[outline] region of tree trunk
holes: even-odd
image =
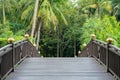
[[[39,26],[38,30],[37,41],[36,49],[38,50],[40,39],[40,32],[42,25],[42,21],[40,20]]]
[[[60,50],[59,52],[60,48],[59,44],[60,46],[59,41],[59,27],[57,25],[57,35],[58,33],[57,38],[57,57],[59,57],[59,56]]]
[[[4,24],[6,20],[5,13],[5,9],[4,0],[2,0],[2,10],[3,20],[3,24]]]
[[[76,40],[74,36],[74,57],[76,57]]]
[[[100,2],[98,2],[98,18],[102,17],[101,16],[100,7]]]
[[[31,36],[33,38],[36,25],[37,12],[38,8],[39,0],[36,0],[35,5],[33,18],[33,23],[32,27]]]
[[[60,57],[63,57],[62,49],[62,45],[60,43]]]
[[[59,51],[60,57],[64,56],[62,54],[62,42],[61,44],[62,40],[61,34],[62,35],[63,35],[62,32],[62,27],[59,27]]]

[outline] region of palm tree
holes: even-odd
[[[6,21],[6,13],[9,14],[13,11],[12,10],[13,5],[16,5],[16,0],[1,0],[2,4],[2,13],[3,21],[3,25]],[[8,15],[8,17],[9,17],[9,16]]]
[[[84,12],[88,14],[88,15],[93,14],[95,14],[96,13],[99,18],[103,16],[101,15],[107,14],[111,14],[112,12],[112,10],[111,1],[109,0],[104,1],[106,0],[84,0],[86,1],[82,0],[79,2],[80,7],[83,11]]]
[[[36,0],[35,5],[33,18],[33,22],[31,34],[31,37],[33,37],[35,29],[36,23],[37,18],[36,20],[37,17],[37,13],[38,9],[39,0]]]
[[[59,7],[58,9],[56,5],[55,7],[53,3],[55,2],[49,2],[48,0],[44,0],[39,7],[38,12],[38,17],[37,15],[39,24],[38,25],[40,26],[36,27],[37,29],[35,30],[39,30],[35,32],[39,33],[36,35],[38,35],[37,40],[37,50],[39,45],[39,40],[40,36],[39,38],[40,34],[40,30],[42,26],[47,27],[49,28],[51,23],[54,25],[54,29],[55,31],[57,26],[58,28],[58,23],[59,21],[54,11],[55,9],[56,13],[60,14],[57,16],[61,16],[61,19],[65,22],[63,23],[67,24],[67,22],[61,11],[60,12]]]
[[[117,16],[118,18],[120,15],[120,1],[118,0],[112,0],[113,13],[113,15]]]
[[[57,7],[54,3],[54,0],[50,1],[52,0],[48,1],[50,0],[35,0],[37,1],[31,0],[28,3],[28,0],[18,0],[18,5],[19,5],[17,9],[16,7],[16,13],[20,15],[21,15],[21,17],[17,15],[15,16],[18,16],[17,21],[19,21],[25,25],[27,27],[28,25],[30,29],[30,26],[32,26],[31,31],[31,37],[34,37],[36,34],[37,45],[37,49],[39,45],[40,33],[40,31],[42,26],[47,27],[49,28],[51,23],[52,24],[55,26],[53,27],[55,31],[57,24],[58,26],[58,22],[59,22],[57,18],[56,13],[59,13],[58,17],[59,16],[61,16],[61,18],[67,25],[67,22],[61,11]],[[56,1],[55,1],[56,4],[57,3]],[[60,1],[62,0],[58,0]]]

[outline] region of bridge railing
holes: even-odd
[[[14,68],[27,57],[38,57],[39,55],[37,50],[36,49],[28,39],[27,39],[20,41],[6,45],[5,47],[0,48],[0,80],[3,80],[9,73],[14,72]]]
[[[83,55],[87,57],[88,56],[89,56],[93,57],[106,67],[106,71],[112,73],[116,78],[120,79],[120,48],[116,47],[111,44],[111,42],[105,43],[107,42],[103,42],[95,39],[92,39],[88,44],[81,52],[81,56],[83,56]]]

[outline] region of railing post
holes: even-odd
[[[25,34],[24,37],[26,40],[27,42],[26,49],[25,53],[26,51],[26,56],[29,57],[30,57],[28,51],[28,43],[29,39],[27,38],[29,38],[29,34]]]
[[[12,72],[14,72],[15,59],[15,52],[14,41],[14,37],[13,39],[12,37],[8,39],[8,41],[11,45],[12,43]]]
[[[91,34],[91,38],[92,46],[92,54],[91,52],[90,56],[93,57],[93,42],[95,38],[95,34]]]
[[[107,43],[106,56],[106,62],[107,72],[109,72],[109,47],[110,49],[109,45],[111,45],[113,40],[112,38],[107,38]]]
[[[14,72],[15,59],[15,46],[13,42],[12,44],[12,60],[13,58],[12,67],[13,68],[12,72]]]

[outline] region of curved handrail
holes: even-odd
[[[101,63],[106,66],[107,71],[112,73],[113,75],[114,73],[114,77],[115,75],[117,79],[120,79],[120,48],[117,47],[109,43],[104,42],[99,40],[94,40],[96,39],[92,40],[87,45],[82,51],[82,55],[84,51],[84,54],[89,52],[90,53],[89,55],[91,55],[95,58]],[[93,50],[90,52],[88,51],[91,51],[89,49]],[[91,43],[93,44],[90,44]]]
[[[1,48],[0,49],[0,79],[4,79],[6,76],[7,75],[11,72],[14,71],[15,66],[17,65],[27,57],[38,57],[39,56],[38,52],[31,42],[27,39],[23,39],[25,40],[18,41],[7,45]]]
[[[83,49],[81,52],[81,56],[80,54],[81,57],[86,57],[90,56],[91,52],[87,49],[90,49],[92,44],[92,39]]]

